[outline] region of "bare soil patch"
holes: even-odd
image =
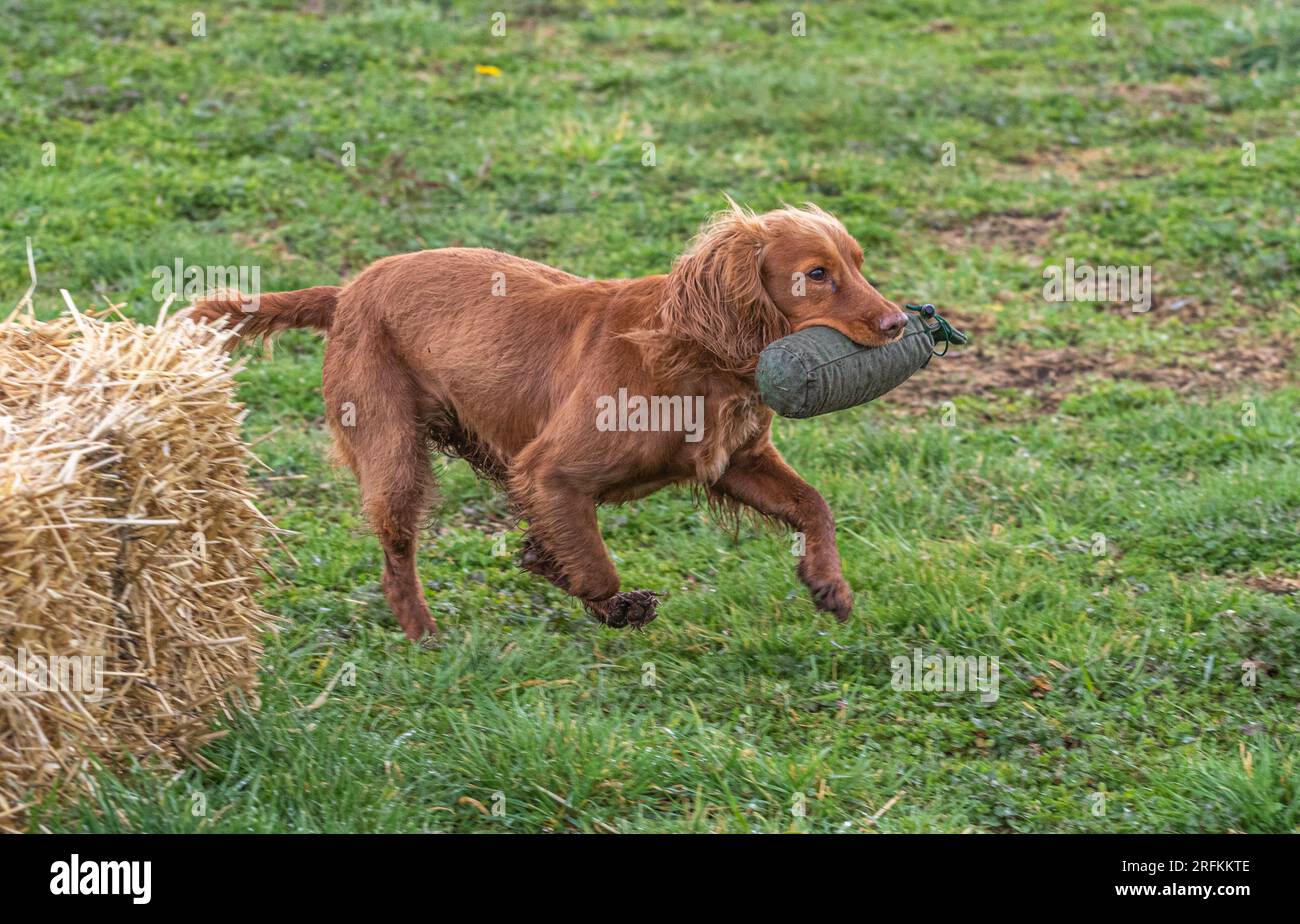
[[[1020,253],[1033,253],[1048,244],[1056,231],[1063,213],[1059,211],[1043,215],[1030,215],[1014,210],[984,215],[971,220],[938,229],[938,236],[946,247],[998,247]]]
[[[1245,579],[1244,583],[1251,588],[1273,594],[1284,595],[1300,594],[1300,576],[1287,575],[1279,572],[1273,575],[1263,576],[1252,576]]]
[[[1172,104],[1181,105],[1203,105],[1209,100],[1211,93],[1207,83],[1201,78],[1197,77],[1183,82],[1123,83],[1109,84],[1103,91],[1132,104],[1155,107]]]
[[[1003,396],[1011,392],[1035,399],[1037,414],[1052,414],[1070,393],[1092,377],[1132,381],[1170,389],[1182,395],[1207,396],[1238,390],[1247,384],[1268,388],[1280,386],[1293,378],[1287,369],[1295,348],[1287,342],[1259,343],[1250,340],[1198,355],[1159,355],[1088,352],[1073,347],[995,352],[977,344],[964,348],[955,348],[946,356],[933,359],[928,369],[880,400],[891,410],[906,413],[931,412],[944,402],[960,397]]]
[[[1126,162],[1112,147],[1083,148],[1079,147],[1068,147],[1029,151],[990,167],[993,178],[1005,181],[1026,181],[1049,177],[1059,177],[1073,184],[1086,184],[1101,190],[1114,188],[1121,180],[1144,179],[1169,173],[1168,168],[1154,161],[1143,163]]]

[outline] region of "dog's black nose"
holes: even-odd
[[[896,335],[906,326],[907,320],[905,315],[899,311],[884,318],[880,321],[880,330],[883,335],[891,337]]]

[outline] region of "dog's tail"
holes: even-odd
[[[342,291],[341,286],[318,286],[306,289],[249,296],[202,298],[182,314],[194,320],[214,322],[225,317],[229,328],[236,331],[239,339],[249,339],[272,334],[288,328],[309,328],[328,333],[332,324],[338,294]]]

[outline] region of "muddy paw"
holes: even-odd
[[[849,619],[853,606],[853,593],[849,585],[841,577],[831,580],[815,580],[808,583],[816,609],[832,613],[841,624]]]
[[[447,641],[444,636],[439,630],[422,635],[414,643],[417,648],[427,651],[435,651],[440,650],[446,646]]]
[[[657,596],[654,592],[645,590],[619,593],[602,601],[587,604],[588,608],[599,621],[612,628],[640,628],[657,618]]]

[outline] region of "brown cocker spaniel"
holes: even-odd
[[[438,630],[424,599],[415,559],[418,532],[435,489],[429,454],[434,449],[463,458],[480,474],[501,486],[527,525],[521,564],[577,598],[608,626],[642,626],[656,616],[657,599],[650,590],[623,591],[597,526],[596,505],[641,498],[671,483],[691,483],[724,506],[742,505],[804,533],[806,550],[797,570],[818,607],[845,621],[852,609],[852,591],[842,576],[831,513],[824,499],[786,464],[770,440],[771,411],[760,403],[755,381],[756,360],[766,344],[814,324],[833,327],[861,345],[880,345],[897,339],[907,324],[902,310],[875,290],[860,271],[863,251],[837,219],[812,205],[754,214],[733,205],[712,218],[665,276],[595,281],[508,254],[473,247],[437,249],[380,259],[345,287],[328,286],[260,295],[253,310],[238,298],[200,300],[189,314],[212,322],[223,317],[246,338],[302,326],[328,334],[323,370],[324,404],[340,456],[359,479],[366,514],[384,548],[382,586],[394,615],[411,640]]]

